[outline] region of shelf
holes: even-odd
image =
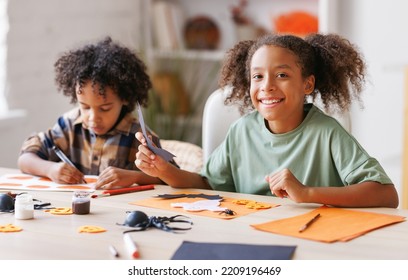
[[[219,61],[220,61],[224,58],[225,52],[224,50],[218,50],[214,51],[208,50],[163,50],[155,49],[152,51],[152,55],[156,58],[161,59],[177,59],[196,60]]]
[[[201,116],[171,116],[161,113],[155,115],[154,119],[146,119],[146,122],[149,126],[154,132],[158,133],[161,139],[172,140],[180,140],[189,142],[197,145],[201,145],[202,120]]]

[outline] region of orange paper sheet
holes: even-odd
[[[138,201],[130,202],[130,204],[154,208],[176,211],[181,212],[184,214],[189,214],[225,219],[231,219],[250,214],[258,211],[267,210],[265,209],[250,209],[243,205],[239,205],[232,202],[235,198],[223,197],[223,199],[221,202],[220,207],[227,208],[233,210],[236,214],[232,216],[225,215],[218,212],[211,211],[207,210],[197,211],[187,211],[182,208],[171,207],[171,203],[190,203],[198,201],[204,199],[200,198],[180,198],[172,199],[154,198],[150,198]],[[267,203],[271,205],[271,208],[279,206],[279,204],[275,204]],[[197,194],[197,192],[182,192],[188,194]]]
[[[381,214],[375,213],[323,206],[306,214],[260,224],[250,225],[256,229],[273,233],[292,236],[324,242],[348,241],[364,234],[368,232],[385,226],[404,221],[405,217],[395,215]],[[303,232],[298,230],[318,213],[320,213],[320,217]]]
[[[22,190],[51,191],[69,191],[84,190],[92,192],[94,191],[94,184],[97,180],[98,177],[93,175],[86,175],[85,178],[87,184],[59,184],[52,181],[49,178],[31,175],[25,174],[6,174],[0,177],[0,189],[4,189],[13,191],[16,190]]]

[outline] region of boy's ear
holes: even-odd
[[[315,78],[313,74],[305,79],[304,86],[305,94],[307,95],[311,94],[314,90],[315,86]]]

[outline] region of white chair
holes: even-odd
[[[204,164],[210,155],[216,147],[218,147],[225,138],[228,129],[232,123],[240,117],[240,113],[238,107],[233,105],[229,106],[224,104],[224,100],[231,89],[227,88],[225,89],[218,89],[211,94],[207,100],[204,107],[202,125],[202,137],[203,159]]]

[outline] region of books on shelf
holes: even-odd
[[[153,37],[155,46],[159,49],[168,50],[175,50],[184,48],[183,36],[182,31],[183,31],[184,19],[183,13],[179,5],[173,2],[163,1],[154,1],[152,7],[152,13]]]

